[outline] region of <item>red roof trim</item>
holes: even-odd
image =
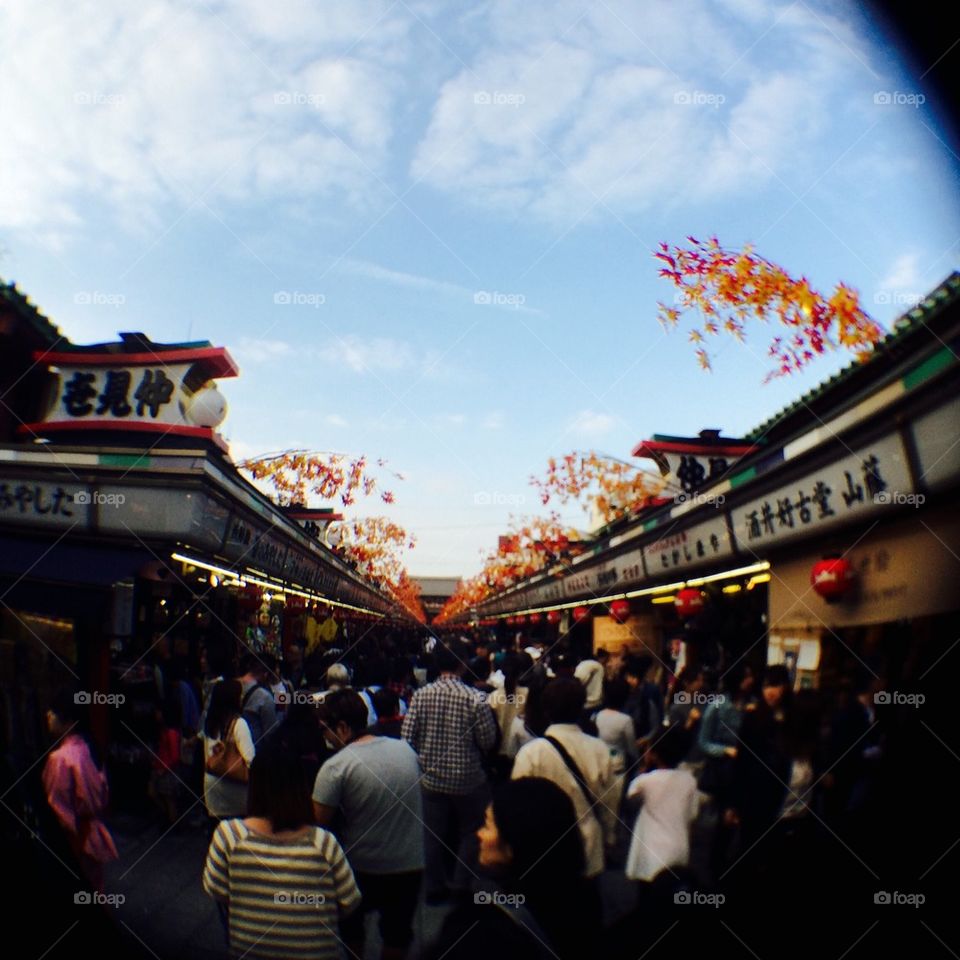
[[[99,353],[34,351],[33,359],[55,365],[74,366],[94,365],[99,366],[132,366],[192,362],[203,362],[210,368],[212,377],[234,377],[239,375],[239,367],[224,347],[210,347],[211,348],[165,350],[135,353]]]
[[[690,453],[728,455],[742,456],[757,451],[760,447],[748,444],[732,445],[713,445],[702,442],[643,441],[631,452],[634,457],[649,457],[656,453]]]
[[[115,420],[84,420],[82,421],[59,421],[24,424],[17,428],[18,433],[41,437],[50,432],[96,431],[167,434],[171,435],[198,437],[212,441],[226,451],[226,443],[212,428],[144,422],[134,422],[122,423]]]

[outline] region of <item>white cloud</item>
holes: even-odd
[[[181,1],[129,4],[122,0],[86,2],[10,0],[0,15],[0,60],[5,66],[0,105],[7,133],[0,140],[0,161],[5,183],[0,198],[0,226],[37,230],[56,238],[80,228],[91,202],[111,210],[129,227],[157,226],[162,205],[173,200],[179,210],[201,195],[209,202],[219,197],[333,195],[357,202],[383,187],[376,179],[384,165],[402,78],[396,67],[410,45],[403,42],[410,16],[385,0],[345,5],[272,4],[247,0],[213,10]]]
[[[906,253],[897,258],[891,266],[887,274],[879,281],[878,286],[881,290],[892,291],[908,291],[920,289],[923,282],[920,273],[920,253],[915,251]]]
[[[473,296],[474,290],[452,283],[388,268],[372,262],[343,257],[336,264],[335,268],[338,272],[396,286],[460,296]]]
[[[341,428],[345,428],[348,426],[348,422],[341,416],[337,414],[328,414],[323,417],[324,423],[330,426]]]
[[[290,357],[293,353],[293,349],[287,341],[251,338],[244,335],[235,346],[231,347],[231,351],[241,363],[250,364],[262,363],[281,358]]]
[[[568,432],[587,437],[601,436],[610,432],[616,424],[616,418],[610,415],[593,411],[588,409],[580,412],[570,421],[567,427]]]
[[[488,430],[498,430],[503,428],[504,424],[504,415],[502,411],[492,411],[481,420],[481,428]]]
[[[353,334],[336,340],[317,351],[320,359],[335,366],[344,366],[356,373],[397,372],[408,368],[415,363],[415,353],[408,343],[388,338],[374,338],[365,340]]]
[[[848,27],[823,12],[813,14],[772,3],[742,2],[730,10],[699,0],[672,4],[670,15],[654,16],[645,5],[614,1],[583,10],[581,3],[559,3],[548,19],[529,6],[510,0],[487,7],[493,43],[477,42],[474,58],[441,88],[428,129],[413,158],[412,173],[438,189],[458,195],[479,206],[525,212],[553,222],[604,215],[604,204],[619,213],[641,211],[666,202],[691,202],[756,191],[763,183],[805,173],[816,142],[838,110],[839,91],[858,104],[866,78],[858,39]]]

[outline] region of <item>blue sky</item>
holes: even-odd
[[[759,252],[826,289],[842,279],[858,289],[871,315],[886,325],[958,266],[957,166],[921,86],[856,4],[843,2],[520,3],[311,2],[13,2],[0,11],[0,178],[0,276],[17,283],[76,342],[113,339],[119,330],[142,330],[160,342],[204,338],[232,350],[242,375],[221,385],[231,405],[224,432],[238,456],[296,446],[381,456],[406,476],[388,513],[420,538],[408,564],[413,574],[473,574],[512,514],[540,512],[527,478],[551,456],[589,447],[627,458],[632,445],[656,432],[686,435],[714,426],[733,436],[749,430],[849,361],[841,355],[824,358],[805,375],[762,385],[771,330],[755,329],[746,347],[718,342],[713,374],[700,373],[683,332],[664,335],[656,321],[656,301],[673,297],[650,254],[658,242],[716,233],[727,246],[754,242]],[[377,501],[359,502],[357,512],[381,512]]]

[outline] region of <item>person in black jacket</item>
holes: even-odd
[[[490,960],[527,960],[552,958],[579,960],[598,954],[600,926],[589,921],[589,912],[584,909],[588,895],[587,882],[583,879],[584,859],[573,804],[563,790],[544,778],[526,777],[500,783],[477,835],[480,842],[479,867],[498,884],[497,888],[478,891],[466,902],[462,902],[447,916],[438,939],[428,954],[432,960]]]

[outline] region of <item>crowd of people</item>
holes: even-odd
[[[304,659],[299,649],[283,660],[248,653],[237,666],[207,649],[195,677],[179,663],[157,664],[156,742],[148,791],[162,825],[200,824],[189,794],[201,795],[210,838],[202,886],[217,905],[230,955],[254,958],[363,956],[366,915],[376,913],[384,959],[409,957],[419,903],[446,907],[439,933],[422,954],[436,959],[483,956],[575,958],[638,955],[638,944],[653,945],[679,907],[692,901],[754,903],[764,896],[792,897],[822,869],[831,834],[850,846],[875,805],[884,746],[871,683],[847,684],[830,703],[813,691],[795,691],[784,665],[757,669],[740,659],[715,672],[693,663],[676,672],[649,654],[609,656],[480,635],[438,641],[427,634],[399,641],[391,636],[350,651],[332,649]],[[64,697],[49,713],[50,732],[59,743],[46,760],[44,782],[49,802],[92,889],[103,888],[103,867],[117,852],[103,819],[107,782],[86,741],[75,732],[76,705]],[[604,877],[616,871],[633,887],[632,908],[614,913],[605,899]]]

